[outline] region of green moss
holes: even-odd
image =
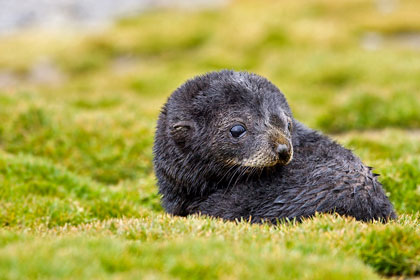
[[[380,231],[372,231],[364,235],[360,242],[360,247],[357,249],[362,259],[376,269],[376,270],[388,275],[401,275],[399,274],[414,275],[420,273],[420,238],[417,232],[402,226],[396,226],[394,227],[387,227]]]
[[[61,168],[57,168],[50,162],[22,155],[17,157],[0,154],[0,200],[2,204],[0,211],[0,226],[33,226],[44,223],[51,227],[66,224],[77,224],[88,221],[105,219],[113,217],[137,217],[141,214],[139,206],[143,204],[140,196],[135,186],[118,187],[108,190],[110,188],[83,177],[79,177]]]
[[[118,106],[121,102],[121,100],[117,98],[113,98],[105,99],[107,98],[100,99],[96,100],[92,100],[80,99],[76,101],[73,103],[76,107],[84,109],[101,109],[112,108]]]
[[[378,169],[383,175],[381,181],[389,193],[390,197],[399,211],[407,213],[414,213],[420,211],[420,159],[418,158],[409,160],[394,162]]]
[[[326,131],[337,132],[355,129],[366,129],[392,127],[400,127],[415,128],[420,126],[420,113],[418,109],[420,105],[420,100],[415,93],[396,93],[387,98],[381,97],[366,93],[368,94],[356,95],[352,96],[346,103],[335,107],[330,111],[319,117],[318,121],[318,125]]]
[[[23,277],[44,277],[53,276],[68,277],[76,275],[80,277],[92,276],[111,277],[140,275],[151,275],[157,277],[205,279],[228,277],[250,279],[258,279],[262,276],[272,279],[309,278],[313,279],[338,278],[349,279],[362,277],[375,278],[371,270],[356,259],[342,254],[335,254],[334,261],[327,254],[314,255],[310,258],[304,258],[305,252],[296,248],[287,249],[277,237],[275,243],[268,237],[274,234],[278,236],[288,231],[287,227],[277,230],[270,227],[258,227],[243,223],[238,225],[197,217],[187,220],[179,220],[169,217],[155,216],[154,220],[166,221],[175,227],[166,229],[150,220],[114,220],[110,223],[82,227],[75,232],[70,227],[53,229],[43,233],[46,238],[39,239],[30,234],[21,234],[18,241],[7,232],[1,233],[0,238],[14,241],[1,249],[1,262],[0,270],[6,275],[13,273]],[[238,227],[244,230],[235,234],[236,238],[230,237],[229,230]],[[136,234],[141,238],[131,239],[129,232],[137,233],[144,232],[147,236]],[[89,260],[90,266],[76,267],[84,259]],[[150,238],[150,232],[161,232],[160,238]],[[46,267],[42,265],[47,257],[51,260]],[[163,237],[172,242],[162,242]],[[188,236],[188,239],[178,239],[182,236]],[[37,258],[28,258],[35,253]],[[76,235],[67,235],[72,231]],[[80,235],[78,231],[85,231]]]
[[[119,128],[100,119],[88,120],[82,123],[69,119],[64,120],[57,116],[57,111],[39,108],[29,107],[14,117],[4,116],[4,122],[0,125],[3,131],[0,143],[4,150],[13,153],[23,152],[45,157],[52,159],[56,162],[66,166],[73,170],[92,177],[102,182],[117,183],[122,180],[135,178],[142,173],[150,173],[151,149],[152,138],[146,136],[151,134],[149,128],[141,128],[136,131],[131,131],[127,124],[121,123]]]

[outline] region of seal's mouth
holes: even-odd
[[[260,168],[271,167],[277,165],[287,165],[292,161],[293,157],[293,149],[292,145],[288,143],[286,144],[279,143],[277,144],[274,152],[268,152],[261,150],[254,154],[250,157],[245,159],[239,160],[234,159],[225,162],[231,165],[237,165],[245,167],[251,167]]]

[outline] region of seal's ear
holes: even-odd
[[[178,121],[172,125],[170,133],[174,141],[179,145],[183,146],[190,138],[193,132],[194,128],[194,123],[191,121]]]

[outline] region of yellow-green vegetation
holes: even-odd
[[[384,276],[404,275],[408,277],[420,275],[420,62],[419,49],[398,43],[399,35],[420,33],[419,2],[415,0],[400,1],[392,13],[381,13],[372,1],[357,0],[285,1],[236,1],[224,8],[204,11],[153,11],[134,18],[122,19],[106,30],[84,35],[71,32],[56,34],[32,31],[0,39],[0,76],[7,72],[10,82],[0,86],[0,279],[106,279],[155,279],[178,278],[205,279],[378,279]],[[152,148],[154,128],[160,108],[170,93],[185,80],[200,73],[225,68],[256,72],[273,81],[286,95],[297,119],[314,128],[324,131],[360,156],[366,164],[374,166],[400,218],[388,224],[356,222],[352,219],[331,215],[320,215],[297,224],[292,221],[278,226],[252,225],[245,221],[230,222],[199,216],[182,218],[166,215],[160,206],[152,164]],[[372,32],[383,38],[376,50],[363,47],[363,38]]]

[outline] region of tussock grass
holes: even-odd
[[[67,225],[51,228],[41,225],[29,230],[25,228],[18,228],[0,231],[0,250],[5,261],[3,267],[4,271],[15,269],[20,276],[37,275],[39,264],[53,256],[55,260],[41,276],[54,275],[69,276],[59,264],[64,261],[74,265],[66,272],[72,273],[81,259],[89,260],[94,265],[77,272],[80,276],[97,275],[137,275],[142,273],[160,276],[204,278],[225,277],[251,277],[288,278],[293,277],[318,279],[343,277],[347,279],[363,277],[375,278],[372,269],[362,264],[361,260],[378,270],[390,275],[402,273],[415,274],[420,268],[418,264],[419,240],[418,216],[402,216],[399,221],[386,225],[380,223],[368,224],[357,222],[352,219],[329,215],[321,215],[298,224],[292,222],[276,226],[264,225],[251,225],[245,221],[234,223],[206,217],[194,216],[187,218],[178,218],[163,214],[152,214],[143,218],[133,219],[113,219],[72,226]],[[11,260],[23,258],[26,268],[11,266]],[[33,251],[39,258],[29,258],[28,250]]]
[[[58,168],[48,161],[21,155],[15,157],[8,155],[0,154],[0,182],[2,186],[0,190],[0,198],[2,202],[2,208],[0,212],[0,226],[18,226],[33,227],[43,223],[49,227],[61,225],[73,225],[91,221],[100,220],[116,217],[140,217],[142,210],[139,205],[146,206],[149,199],[150,208],[160,208],[156,205],[150,205],[152,201],[157,205],[157,195],[152,193],[146,196],[140,194],[138,185],[126,185],[122,184],[110,187],[99,184],[88,178],[84,178],[71,173],[62,168]]]
[[[220,278],[233,279],[376,279],[385,276],[417,277],[420,273],[420,135],[418,130],[420,126],[420,60],[417,50],[398,43],[379,45],[376,51],[363,49],[363,34],[374,32],[387,38],[408,32],[419,32],[420,24],[416,12],[420,7],[417,0],[402,1],[393,13],[384,16],[370,1],[268,1],[236,1],[224,8],[208,11],[153,11],[134,18],[121,19],[107,30],[89,34],[50,34],[31,32],[0,39],[0,69],[14,78],[14,85],[0,85],[0,279],[47,278],[171,279],[176,278],[209,279]],[[170,93],[186,79],[201,73],[222,68],[253,71],[270,78],[285,93],[297,119],[312,127],[334,134],[334,138],[357,154],[381,176],[380,180],[399,214],[399,219],[388,224],[356,222],[352,219],[333,215],[318,215],[301,223],[290,222],[278,225],[251,225],[246,221],[228,222],[201,216],[181,218],[163,214],[152,169],[152,146],[155,123],[160,108]],[[63,78],[56,81],[34,79],[33,72],[44,62]]]

